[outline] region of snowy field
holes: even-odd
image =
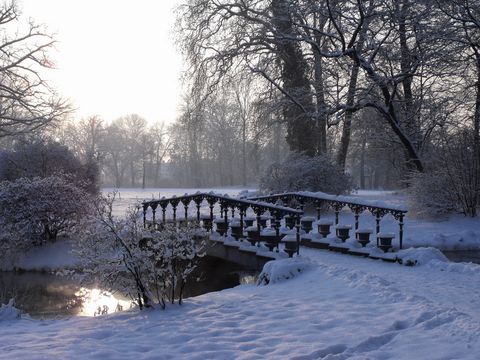
[[[183,306],[169,306],[166,311],[129,311],[94,318],[76,317],[65,320],[34,320],[24,317],[18,321],[14,309],[4,306],[0,312],[0,358],[7,359],[313,359],[480,359],[480,265],[449,262],[435,250],[417,250],[415,255],[420,264],[411,267],[313,249],[301,248],[301,255],[293,265],[290,260],[278,260],[273,270],[282,276],[290,270],[303,269],[295,278],[264,286],[248,285],[187,299]],[[465,219],[459,216],[439,222],[407,218],[407,238],[412,244],[443,237],[447,242],[469,234],[470,247],[474,245],[480,231],[479,220]],[[363,192],[358,195],[364,199],[387,201],[399,205],[405,201],[401,196],[383,192]],[[121,190],[122,201],[152,197],[145,192]],[[350,220],[346,213],[341,215],[343,220]],[[176,196],[190,191],[181,189]]]

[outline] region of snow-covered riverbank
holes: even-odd
[[[91,359],[294,359],[477,359],[480,352],[479,276],[480,266],[459,264],[454,267],[437,260],[414,267],[409,267],[318,250],[309,249],[304,252],[303,258],[313,263],[308,271],[293,279],[267,286],[242,286],[189,299],[183,306],[169,306],[166,311],[127,312],[94,318],[73,318],[61,321],[55,320],[37,321],[28,319],[3,321],[0,327],[0,357],[7,359],[44,359],[48,358]]]

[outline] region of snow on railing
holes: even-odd
[[[332,195],[320,192],[311,192],[303,191],[299,192],[289,192],[278,194],[272,194],[264,196],[249,197],[248,200],[259,201],[264,201],[274,203],[280,202],[290,204],[296,201],[302,211],[305,204],[311,204],[315,205],[317,212],[317,219],[320,220],[322,206],[327,206],[333,209],[335,214],[335,224],[338,225],[339,221],[339,214],[342,209],[347,207],[353,212],[355,220],[355,230],[359,229],[359,215],[365,211],[369,211],[375,218],[376,224],[376,234],[380,233],[380,223],[383,217],[388,214],[392,215],[398,222],[399,228],[399,246],[402,250],[403,244],[404,218],[407,211],[404,207],[396,206],[392,206],[384,202],[378,201],[370,201],[360,200],[352,196]]]

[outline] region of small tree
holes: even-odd
[[[287,191],[322,191],[327,193],[336,194],[346,193],[352,190],[353,186],[350,177],[327,156],[322,155],[314,157],[310,157],[297,153],[292,153],[286,160],[280,163],[273,163],[265,172],[260,181],[260,189],[264,192],[273,192],[275,193]]]
[[[183,289],[189,274],[196,268],[198,258],[203,256],[204,242],[195,240],[196,229],[192,227],[184,227],[166,226],[161,231],[144,228],[140,206],[132,207],[128,210],[125,218],[114,218],[111,213],[115,195],[109,195],[98,203],[96,207],[95,215],[90,217],[85,223],[78,227],[78,239],[76,252],[81,262],[83,270],[80,275],[85,282],[97,282],[102,288],[114,292],[118,291],[129,297],[137,303],[140,309],[154,307],[158,305],[164,309],[168,298],[173,304],[175,297],[175,287],[180,286],[179,303],[182,303]]]

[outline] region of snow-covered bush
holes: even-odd
[[[289,191],[320,191],[332,194],[341,194],[350,192],[353,187],[350,177],[327,156],[323,156],[310,157],[297,153],[292,153],[286,160],[280,163],[274,163],[269,166],[261,178],[259,184],[261,191],[275,193]]]
[[[41,244],[47,241],[54,241],[59,234],[67,233],[91,210],[92,196],[74,184],[66,176],[51,176],[46,178],[20,179],[13,181],[0,182],[0,258],[8,258],[35,245]]]
[[[116,195],[109,195],[98,204],[95,215],[90,217],[77,232],[77,242],[75,251],[81,263],[82,269],[80,276],[86,283],[95,282],[102,288],[112,292],[120,292],[129,297],[138,304],[141,309],[159,305],[164,309],[167,299],[173,303],[177,294],[180,305],[182,301],[183,289],[192,271],[196,268],[198,259],[204,255],[204,242],[195,237],[198,229],[191,226],[182,226],[166,225],[162,230],[144,229],[143,224],[143,214],[139,206],[132,207],[128,210],[125,218],[113,218],[112,213],[112,205]]]
[[[98,193],[99,189],[98,185],[99,181],[99,167],[95,160],[91,159],[85,162],[80,161],[67,147],[56,142],[40,140],[24,142],[18,143],[13,150],[5,151],[0,152],[0,181],[6,180],[10,181],[14,181],[21,178],[49,177],[53,175],[63,174],[68,175],[71,181],[93,194]]]
[[[0,321],[4,321],[11,320],[20,319],[21,317],[21,311],[15,307],[15,299],[11,298],[7,304],[1,304],[0,307]]]
[[[300,274],[312,268],[313,264],[309,261],[305,259],[301,258],[289,258],[285,259],[277,260],[270,261],[265,264],[259,277],[257,283],[259,285],[266,285],[278,283],[296,277]]]
[[[441,149],[436,155],[433,169],[425,173],[414,173],[409,180],[410,186],[407,190],[411,209],[418,214],[431,215],[436,215],[454,212],[461,212],[467,216],[475,217],[480,203],[480,163],[474,152],[473,140],[468,132],[461,132],[445,139],[441,145]]]
[[[408,198],[410,211],[420,216],[431,216],[442,215],[454,212],[459,210],[456,191],[453,185],[441,170],[422,173],[415,173],[410,176],[410,185],[407,189]]]

